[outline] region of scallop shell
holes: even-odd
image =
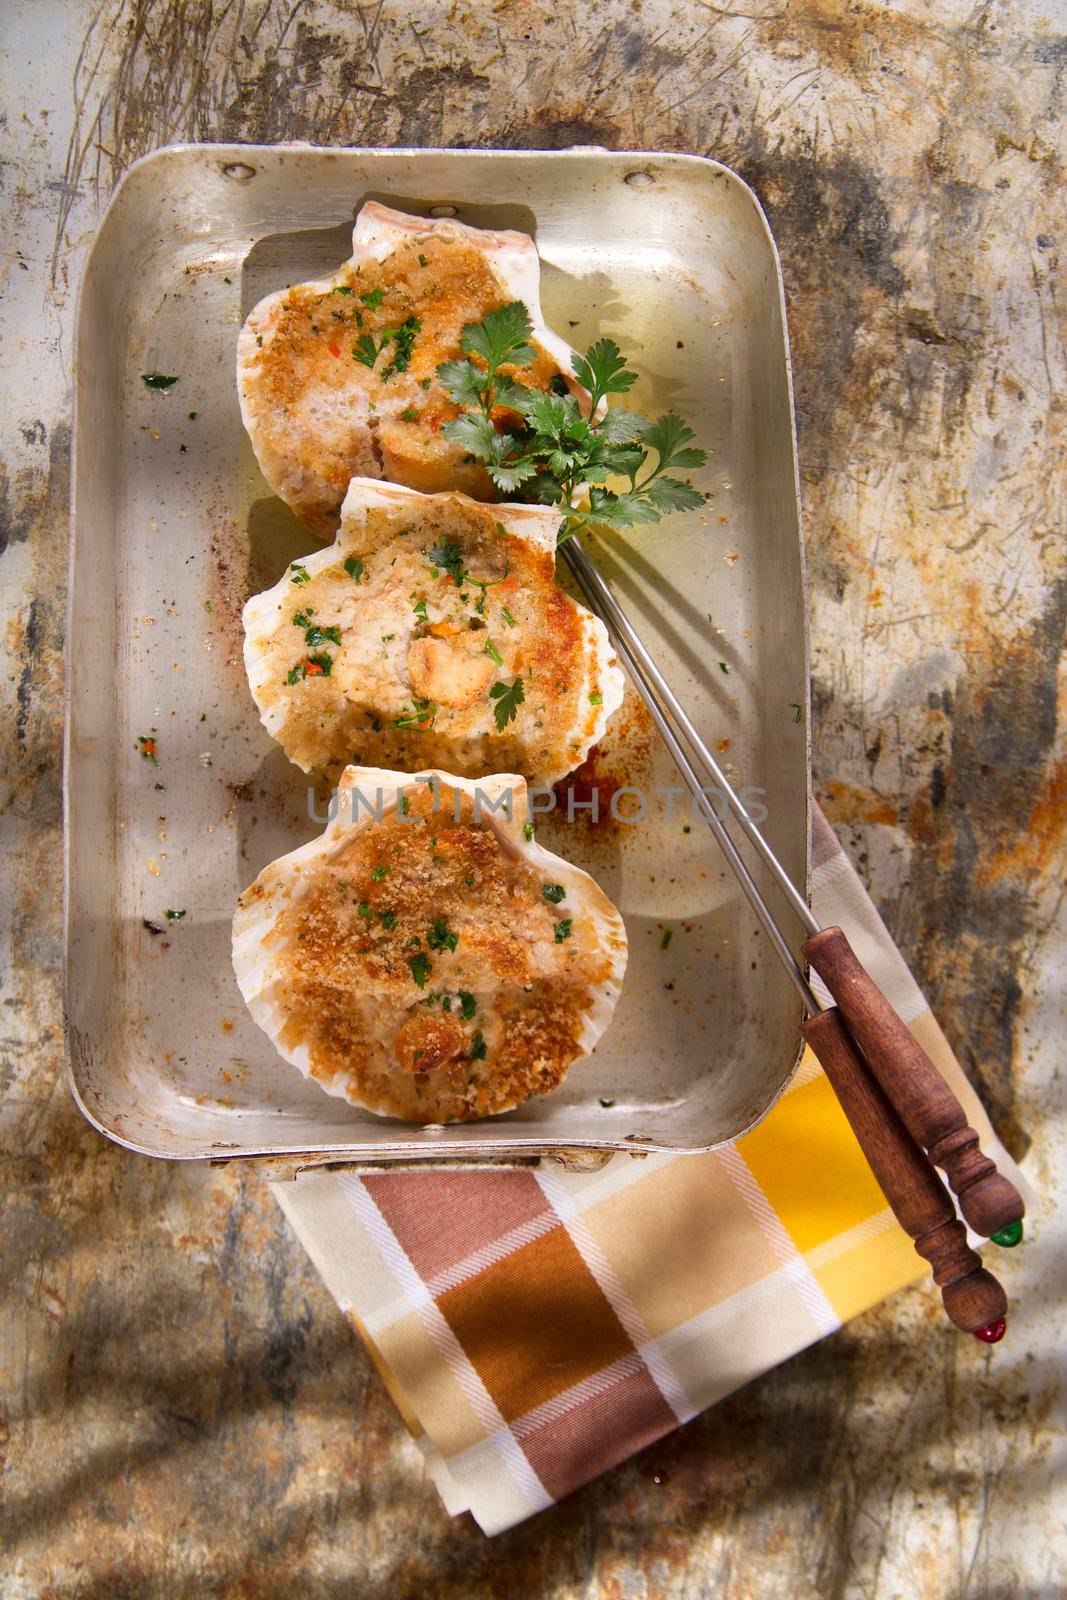
[[[269,865],[241,897],[233,924],[233,962],[237,981],[253,1018],[286,1060],[328,1092],[380,1115],[424,1122],[466,1120],[507,1110],[558,1085],[573,1062],[590,1053],[611,1020],[626,968],[627,942],[622,916],[591,877],[526,836],[528,794],[522,777],[500,773],[474,781],[439,771],[414,777],[381,768],[350,767],[338,787],[336,812],[319,838]],[[429,966],[417,983],[415,944]],[[437,1060],[442,1034],[452,1053]]]

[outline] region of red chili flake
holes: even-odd
[[[307,676],[322,675],[324,669],[320,664],[306,657],[304,664]]]
[[[341,349],[336,345],[332,343],[328,345],[329,353],[336,357],[341,357]]]

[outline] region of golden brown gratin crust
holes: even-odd
[[[616,704],[621,690],[614,669],[602,672],[603,651],[596,643],[598,624],[556,585],[553,554],[528,539],[503,531],[498,509],[448,497],[393,507],[371,506],[359,519],[346,516],[337,544],[294,569],[274,590],[249,604],[246,659],[254,694],[268,728],[296,764],[334,776],[348,762],[414,771],[438,766],[464,777],[511,770],[550,783],[578,764],[596,735],[601,709]],[[519,678],[523,697],[503,730],[497,726],[495,686],[513,686]]]
[[[355,1101],[408,1120],[439,1122],[483,1117],[555,1088],[578,1053],[583,1022],[613,967],[592,918],[580,905],[546,898],[543,877],[523,856],[510,852],[494,830],[475,821],[471,797],[446,787],[415,784],[404,816],[388,812],[382,822],[357,828],[341,852],[305,871],[267,940],[276,974],[269,994],[287,1018],[279,1039],[282,1049],[308,1045],[311,1075],[328,1081],[341,1073],[345,1092]],[[268,868],[241,899],[244,906],[275,889],[281,864]]]

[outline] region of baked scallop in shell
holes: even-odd
[[[627,938],[620,913],[587,874],[539,846],[527,821],[527,791],[523,778],[500,773],[474,782],[442,772],[411,775],[354,766],[343,774],[333,818],[320,838],[270,864],[240,898],[233,926],[233,960],[237,981],[254,1019],[287,1060],[329,1092],[378,1114],[426,1123],[468,1120],[503,1112],[558,1086],[574,1061],[589,1054],[611,1019],[626,968]]]
[[[337,542],[293,564],[273,588],[250,599],[244,610],[246,672],[264,725],[300,768],[334,777],[350,762],[418,771],[435,765],[465,776],[512,770],[549,785],[580,764],[623,699],[624,680],[602,623],[556,585],[555,543],[560,513],[546,507],[481,504],[460,493],[431,495],[359,477],[349,486]]]
[[[309,529],[325,539],[334,533],[349,482],[354,475],[381,478],[429,492],[457,488],[490,501],[496,494],[484,468],[441,432],[442,424],[460,413],[437,378],[437,365],[458,356],[462,326],[508,303],[521,300],[531,318],[534,359],[526,367],[502,369],[530,387],[547,389],[555,377],[581,398],[586,394],[574,377],[570,347],[544,326],[539,299],[539,260],[534,242],[523,233],[483,231],[451,219],[422,219],[368,201],[355,219],[352,258],[329,277],[296,285],[267,296],[251,311],[238,340],[237,378],[243,419],[264,477]]]

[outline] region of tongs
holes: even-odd
[[[822,928],[694,726],[593,561],[575,537],[564,542],[561,550],[588,603],[604,622],[613,643],[710,830],[803,1003],[807,1017],[801,1031],[822,1066],[892,1211],[932,1269],[947,1315],[955,1325],[989,1344],[1000,1341],[1006,1329],[1007,1300],[1003,1288],[970,1246],[952,1200],[935,1167],[944,1170],[965,1220],[977,1235],[1010,1247],[1021,1240],[1024,1203],[1016,1188],[980,1150],[978,1136],[940,1072],[862,966],[840,927]],[[798,955],[818,973],[835,1004],[822,1008],[795,952],[705,790],[709,778],[807,932]]]

